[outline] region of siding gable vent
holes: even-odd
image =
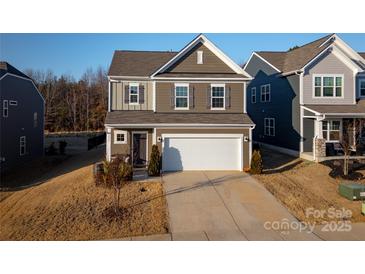
[[[203,64],[203,51],[199,50],[198,52],[197,50],[197,64]]]

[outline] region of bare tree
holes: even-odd
[[[358,148],[360,141],[360,134],[361,120],[357,119],[351,119],[353,120],[344,121],[342,136],[342,137],[340,142],[344,152],[343,172],[346,177],[349,173],[349,158],[352,152],[354,151]]]

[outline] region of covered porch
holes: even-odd
[[[357,105],[337,106],[330,105],[328,106],[319,105],[311,106],[302,106],[302,123],[301,158],[308,160],[319,162],[329,160],[344,159],[347,150],[350,159],[365,159],[365,106]]]

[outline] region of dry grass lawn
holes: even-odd
[[[335,221],[326,215],[322,218],[306,217],[306,208],[312,208],[322,210],[327,210],[332,207],[340,210],[344,208],[352,211],[351,222],[365,222],[365,216],[361,215],[361,201],[349,201],[338,194],[338,184],[342,181],[339,179],[335,179],[329,176],[331,169],[325,165],[304,161],[283,171],[267,171],[266,174],[258,175],[253,176],[264,185],[281,203],[287,207],[290,212],[300,220],[313,223],[322,223],[325,221]],[[272,161],[274,158],[264,156],[264,167],[266,161]],[[365,180],[362,179],[357,182],[365,185]],[[263,151],[263,155],[270,153],[276,152]],[[288,157],[286,156],[280,156],[276,153],[276,157]],[[363,169],[358,172],[365,172]]]
[[[4,192],[0,193],[0,240],[91,240],[116,239],[128,236],[168,233],[168,223],[166,203],[161,182],[133,182],[121,190],[121,204],[125,210],[123,217],[118,219],[105,217],[106,210],[112,206],[112,190],[94,186],[92,171],[92,164],[84,167],[54,178],[44,184],[11,193]],[[141,192],[142,186],[146,191]]]

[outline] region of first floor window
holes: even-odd
[[[363,80],[360,80],[360,96],[365,97],[365,79],[361,79]]]
[[[340,139],[341,121],[337,120],[332,120],[328,121],[323,121],[322,124],[322,134],[324,139],[328,141],[339,141]]]
[[[314,96],[317,97],[342,97],[343,91],[343,76],[337,76],[333,75],[335,76],[315,76],[314,81]]]
[[[251,103],[256,103],[256,87],[252,87],[254,88],[251,88]]]
[[[188,84],[176,84],[175,87],[175,108],[178,109],[188,109],[188,100],[189,88]]]
[[[8,100],[3,100],[3,117],[8,117],[8,110],[9,106],[8,104]]]
[[[118,130],[114,130],[114,144],[127,144],[127,132],[125,131]]]
[[[212,85],[211,88],[211,108],[214,109],[224,109],[225,107],[225,86],[223,85]]]
[[[20,139],[20,156],[21,156],[25,155],[26,149],[26,138],[25,136],[21,136]]]
[[[130,84],[129,87],[129,103],[132,104],[138,104],[139,100],[139,85],[137,84]]]
[[[261,86],[261,102],[270,102],[271,100],[271,86],[272,85],[269,84]]]
[[[264,118],[264,135],[269,136],[275,136],[275,118]]]

